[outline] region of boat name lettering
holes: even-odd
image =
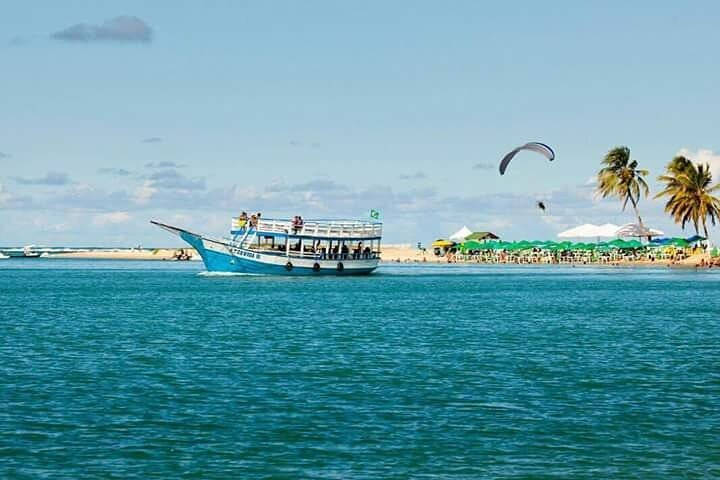
[[[239,249],[235,249],[233,253],[237,256],[242,256],[250,258],[258,259],[260,258],[260,254],[256,254],[256,253],[244,251]]]

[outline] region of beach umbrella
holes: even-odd
[[[597,229],[597,237],[608,238],[612,238],[616,236],[615,233],[620,227],[620,226],[610,223],[604,223],[606,224],[599,225]]]
[[[587,238],[596,237],[597,226],[592,224],[583,224],[578,226],[564,231],[557,234],[558,238]]]
[[[662,237],[660,238],[655,238],[651,239],[649,243],[652,245],[657,246],[667,245],[668,243],[671,239],[669,238]]]
[[[518,246],[518,242],[507,242],[502,245],[502,249],[510,251],[518,251],[522,249],[523,247],[519,245]]]
[[[438,239],[431,244],[432,247],[437,248],[446,248],[455,245],[455,243],[451,241],[442,239]]]
[[[602,242],[598,244],[597,243],[596,248],[597,250],[606,252],[614,249],[615,247],[606,242]]]
[[[627,248],[627,243],[625,240],[621,239],[616,239],[606,243],[605,245],[611,248],[621,249],[623,248]]]
[[[505,243],[500,241],[496,241],[492,240],[494,241],[480,242],[480,249],[483,250],[499,250],[504,248]]]
[[[615,233],[616,236],[621,237],[655,237],[660,236],[665,234],[662,231],[637,224],[632,223],[628,223],[620,227]]]
[[[495,242],[477,242],[478,244],[477,250],[491,250],[495,246]]]
[[[480,250],[483,244],[480,242],[475,240],[467,240],[460,245],[460,248],[467,251],[468,250]]]
[[[686,247],[690,246],[690,242],[687,240],[682,238],[674,237],[676,238],[669,239],[666,245],[670,245],[678,247]]]
[[[611,238],[616,236],[615,233],[619,227],[616,225],[607,223],[603,225],[597,225],[586,223],[559,233],[556,235],[561,238]]]
[[[692,235],[694,236],[685,239],[686,241],[690,243],[694,243],[699,241],[703,241],[707,239],[706,238],[699,235]]]
[[[630,240],[625,243],[625,248],[630,249],[642,248],[644,246],[643,245],[640,241],[636,240]]]

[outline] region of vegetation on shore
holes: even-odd
[[[603,198],[610,197],[618,197],[623,203],[623,212],[626,208],[630,201],[640,226],[643,226],[638,205],[642,195],[647,197],[649,193],[649,187],[644,178],[648,175],[648,170],[638,169],[638,161],[631,159],[629,147],[621,146],[609,151],[602,161],[603,166],[597,175],[597,191]]]
[[[700,235],[700,226],[702,226],[704,237],[708,238],[707,222],[710,221],[713,226],[720,220],[720,199],[713,194],[720,191],[720,183],[714,184],[708,163],[695,163],[683,156],[676,156],[667,165],[665,174],[658,177],[658,181],[664,185],[664,189],[653,198],[669,197],[664,209],[683,230],[688,223],[692,223],[696,234]],[[638,168],[638,161],[631,158],[628,146],[618,146],[609,151],[601,162],[603,166],[597,173],[597,193],[604,198],[615,197],[621,200],[623,211],[629,202],[632,206],[639,224],[643,226],[638,205],[642,197],[648,197],[650,189],[645,179],[649,174],[648,170]]]

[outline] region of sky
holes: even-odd
[[[626,223],[635,220],[619,201],[596,198],[594,177],[607,150],[623,144],[649,173],[652,195],[639,203],[644,222],[671,235],[684,234],[663,211],[664,201],[651,199],[666,164],[679,152],[709,164],[720,181],[719,83],[720,2],[583,2],[275,1],[271,2],[67,1],[0,0],[0,245],[174,246],[180,241],[148,223],[152,218],[213,236],[228,235],[231,216],[260,210],[266,218],[367,218],[371,209],[380,210],[386,243],[417,243],[447,236],[464,225],[509,239],[548,239],[565,229],[583,223]],[[558,155],[552,164],[533,154],[519,154],[502,177],[496,166],[507,151],[530,140],[550,144]],[[544,214],[535,205],[540,199],[548,206]]]

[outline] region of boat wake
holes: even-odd
[[[240,276],[238,277],[255,276],[260,276],[257,274],[241,272],[214,272],[204,271],[197,274],[198,276],[209,277],[233,277]]]

